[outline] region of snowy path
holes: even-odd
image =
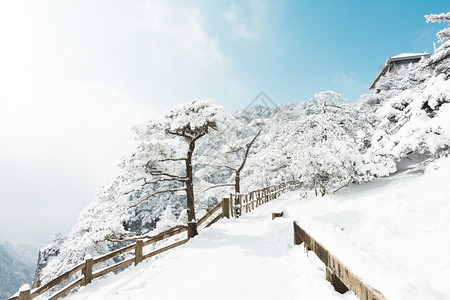
[[[252,213],[237,220],[223,220],[206,230],[183,246],[169,253],[162,259],[148,261],[119,274],[87,286],[68,298],[73,299],[214,299],[356,299],[352,292],[343,295],[338,294],[325,279],[324,265],[313,255],[306,257],[302,246],[293,247],[292,220],[285,218],[271,220],[271,212],[287,198],[297,197],[298,193],[290,193],[262,206]]]

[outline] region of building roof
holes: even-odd
[[[428,53],[403,53],[398,55],[397,55],[390,58],[389,61],[395,61],[407,59],[412,59],[424,57],[428,57],[432,54]]]
[[[384,66],[380,72],[378,74],[373,82],[370,86],[369,89],[370,89],[374,88],[376,83],[380,78],[380,77],[385,75],[387,73],[389,66],[390,63],[396,61],[409,60],[416,59],[420,59],[423,57],[429,57],[432,55],[429,53],[403,53],[392,57],[387,60]]]

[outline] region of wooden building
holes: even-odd
[[[384,66],[378,74],[377,76],[370,86],[369,89],[375,88],[375,85],[381,77],[386,75],[389,71],[391,73],[396,74],[401,66],[404,66],[413,63],[417,63],[423,58],[427,58],[432,55],[429,53],[403,53],[392,57],[387,60]]]

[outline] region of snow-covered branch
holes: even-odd
[[[171,193],[183,191],[186,191],[186,187],[182,188],[179,188],[163,190],[154,192],[142,199],[135,203],[128,206],[130,208],[135,207],[143,202],[147,200],[153,196],[158,195],[156,194],[167,193]]]

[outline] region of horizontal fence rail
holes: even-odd
[[[70,282],[60,290],[53,294],[47,299],[56,299],[64,295],[79,286],[84,286],[92,282],[92,280],[124,267],[134,264],[136,265],[144,259],[151,257],[186,243],[188,239],[181,240],[147,254],[143,254],[143,247],[149,245],[176,235],[180,233],[187,232],[187,226],[180,226],[180,225],[154,236],[143,236],[136,239],[134,243],[96,258],[86,257],[85,261],[81,263],[54,279],[41,286],[31,290],[21,291],[18,296],[9,297],[8,300],[26,300],[35,298],[78,273],[82,276],[75,279]],[[135,253],[129,253],[133,256],[124,260],[99,270],[93,271],[93,266],[132,251]]]
[[[305,248],[308,250],[312,250],[326,266],[326,278],[334,287],[338,292],[343,293],[351,289],[360,300],[387,300],[382,293],[369,285],[365,283],[348,268],[336,257],[329,252],[324,246],[312,237],[294,221],[294,244],[297,245],[304,243]]]
[[[187,226],[183,225],[179,225],[153,236],[145,235],[129,239],[121,240],[109,240],[116,243],[132,242],[132,244],[126,246],[98,257],[94,258],[87,256],[84,261],[61,275],[53,279],[45,284],[33,289],[21,289],[19,293],[7,299],[10,300],[27,300],[35,298],[76,275],[78,276],[48,298],[52,300],[61,297],[79,286],[84,286],[92,282],[92,280],[102,276],[133,264],[137,265],[143,260],[162,253],[186,243],[189,238],[183,239],[144,255],[144,247],[169,238],[176,235],[187,231]],[[289,191],[299,188],[299,182],[295,181],[290,181],[275,186],[271,186],[245,194],[230,194],[230,198],[225,198],[215,206],[196,222],[198,227],[212,218],[204,227],[209,227],[222,218],[239,217],[242,213],[242,207],[247,213],[253,210],[258,206],[276,198],[283,193]],[[127,253],[132,256],[128,258],[99,270],[93,270],[94,266]]]

